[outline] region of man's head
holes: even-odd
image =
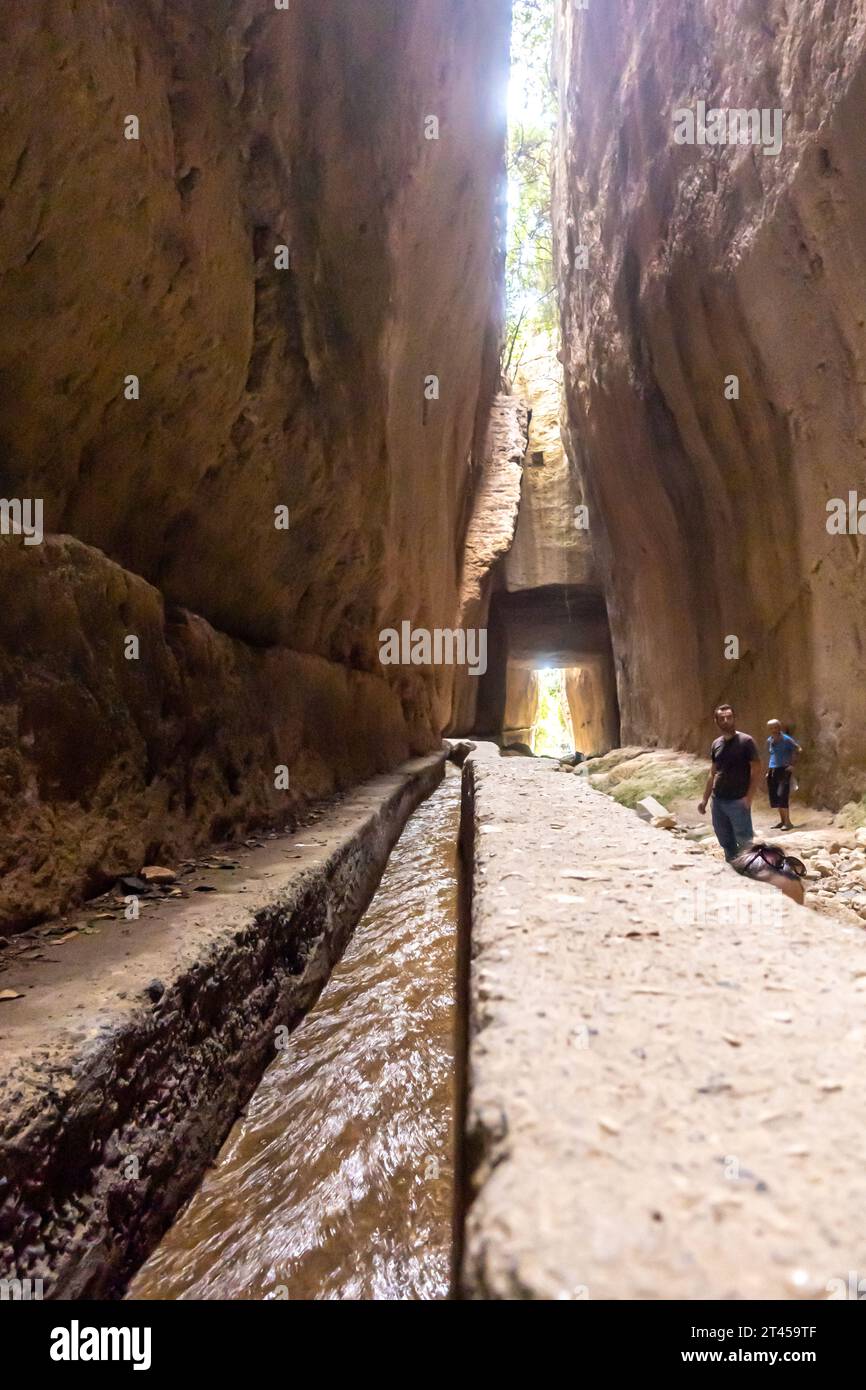
[[[780,721],[776,719],[772,719],[768,721],[767,726],[769,734],[775,741],[782,735],[782,725]]]
[[[715,722],[723,734],[732,734],[735,730],[735,717],[733,708],[730,704],[724,703],[715,708],[714,714]]]

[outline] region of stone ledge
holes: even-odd
[[[469,1299],[699,1299],[827,1297],[827,1282],[862,1267],[866,1202],[866,1140],[858,1111],[862,1094],[866,943],[863,932],[828,921],[689,849],[577,779],[527,759],[491,759],[482,748],[465,763],[462,838],[471,907],[471,959],[468,968],[467,1128],[463,1160],[460,1294]]]
[[[159,590],[69,536],[46,536],[43,546],[27,547],[17,537],[0,540],[0,663],[0,936],[67,910],[154,858],[179,857],[235,833],[268,826],[283,830],[312,803],[353,786],[439,746],[427,678],[414,667],[398,672],[399,688],[372,672],[351,669],[327,658],[282,647],[255,648],[217,631],[196,614],[167,606]],[[125,660],[125,633],[140,639],[140,661]],[[289,772],[289,791],[276,790],[274,772],[283,764]]]
[[[104,935],[64,942],[62,966],[43,961],[3,975],[3,984],[24,989],[24,999],[0,1005],[0,1277],[43,1278],[46,1298],[107,1298],[117,1296],[194,1189],[275,1052],[275,1028],[296,1023],[311,1008],[377,887],[387,857],[410,814],[442,779],[445,752],[414,761],[363,785],[314,828],[275,840],[246,859],[244,882],[228,880],[228,890],[166,906],[163,920],[132,923],[119,948]],[[130,1159],[136,1161],[140,1178],[129,1179]]]

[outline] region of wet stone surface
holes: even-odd
[[[389,860],[382,882],[317,1004],[279,1052],[198,1192],[134,1281],[129,1296],[134,1299],[435,1299],[447,1296],[450,1283],[453,1170],[453,1108],[457,845],[460,775],[453,767],[440,787],[412,816]]]
[[[118,1294],[195,1188],[275,1052],[278,1028],[292,1029],[315,1001],[375,890],[388,854],[411,812],[441,780],[444,755],[430,755],[365,784],[311,828],[256,848],[235,869],[211,871],[213,892],[149,903],[138,922],[104,921],[101,933],[64,932],[41,960],[12,960],[1,985],[17,997],[0,1000],[0,1276],[44,1279],[46,1298],[109,1297]]]

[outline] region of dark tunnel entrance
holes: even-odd
[[[608,751],[619,744],[620,729],[614,666],[605,601],[600,590],[591,586],[554,586],[514,592],[499,590],[492,595],[488,628],[488,671],[480,680],[474,734],[508,744],[533,744],[533,730],[538,727],[539,702],[544,686],[537,673],[544,669],[562,670],[575,750],[590,756]]]

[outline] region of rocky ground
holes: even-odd
[[[857,926],[798,906],[770,887],[738,877],[689,838],[689,829],[667,835],[593,789],[587,776],[555,775],[547,759],[485,757],[483,746],[465,764],[465,842],[472,841],[471,1027],[468,1066],[469,1196],[462,1287],[470,1298],[637,1299],[834,1299],[846,1296],[849,1272],[861,1268],[866,1152],[862,1121],[866,937]]]
[[[866,922],[866,827],[858,826],[850,806],[838,813],[792,804],[793,831],[781,833],[774,829],[778,817],[760,797],[752,815],[758,838],[777,843],[806,864],[806,904],[845,923],[860,925]],[[632,809],[647,795],[656,798],[671,814],[672,824],[664,826],[676,837],[695,843],[718,861],[724,859],[708,817],[700,818],[697,809],[707,771],[706,762],[690,754],[668,749],[623,748],[577,767],[562,770],[587,777],[592,786]]]

